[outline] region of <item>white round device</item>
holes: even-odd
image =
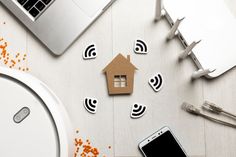
[[[72,157],[73,131],[69,120],[65,110],[61,102],[45,84],[30,75],[18,71],[0,67],[0,130],[0,157],[5,157]]]

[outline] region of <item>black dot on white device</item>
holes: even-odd
[[[145,157],[159,157],[157,156],[164,157],[187,157],[187,155],[183,148],[177,139],[172,132],[168,127],[164,127],[162,128],[145,139],[141,142],[140,141],[139,148],[141,152],[142,152]]]
[[[30,112],[30,109],[28,107],[24,107],[18,111],[14,116],[13,119],[15,123],[21,123],[25,118],[29,116]]]

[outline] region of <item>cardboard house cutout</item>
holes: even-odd
[[[103,70],[103,71],[106,75],[108,89],[108,93],[111,95],[127,94],[131,94],[133,91],[134,77],[134,73],[137,69],[130,61],[130,56],[128,55],[126,59],[122,54],[118,54]]]

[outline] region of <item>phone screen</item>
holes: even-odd
[[[178,143],[173,136],[170,131],[167,131],[149,143],[141,148],[144,153],[147,157],[187,157],[182,149],[179,145]]]

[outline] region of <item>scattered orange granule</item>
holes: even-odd
[[[95,147],[92,146],[90,140],[88,139],[85,141],[84,142],[82,138],[75,138],[74,141],[75,148],[74,152],[74,156],[72,157],[98,157],[99,153],[99,149]],[[76,130],[77,135],[79,132],[79,130]],[[112,146],[107,147],[110,149],[111,147]],[[104,154],[102,157],[106,157]]]
[[[81,157],[97,157],[99,154],[99,150],[96,148],[90,145],[89,139],[88,141],[87,139],[85,143],[81,138],[75,138],[75,148],[74,157],[77,157],[79,154],[79,150],[83,151],[80,154]]]
[[[14,68],[22,71],[29,71],[29,68],[24,66],[20,66],[23,64],[27,61],[27,56],[26,54],[22,54],[18,52],[15,54],[11,53],[7,51],[8,43],[2,38],[0,38],[0,63],[2,63],[6,66],[10,68]],[[20,62],[22,61],[23,61],[21,65]]]

